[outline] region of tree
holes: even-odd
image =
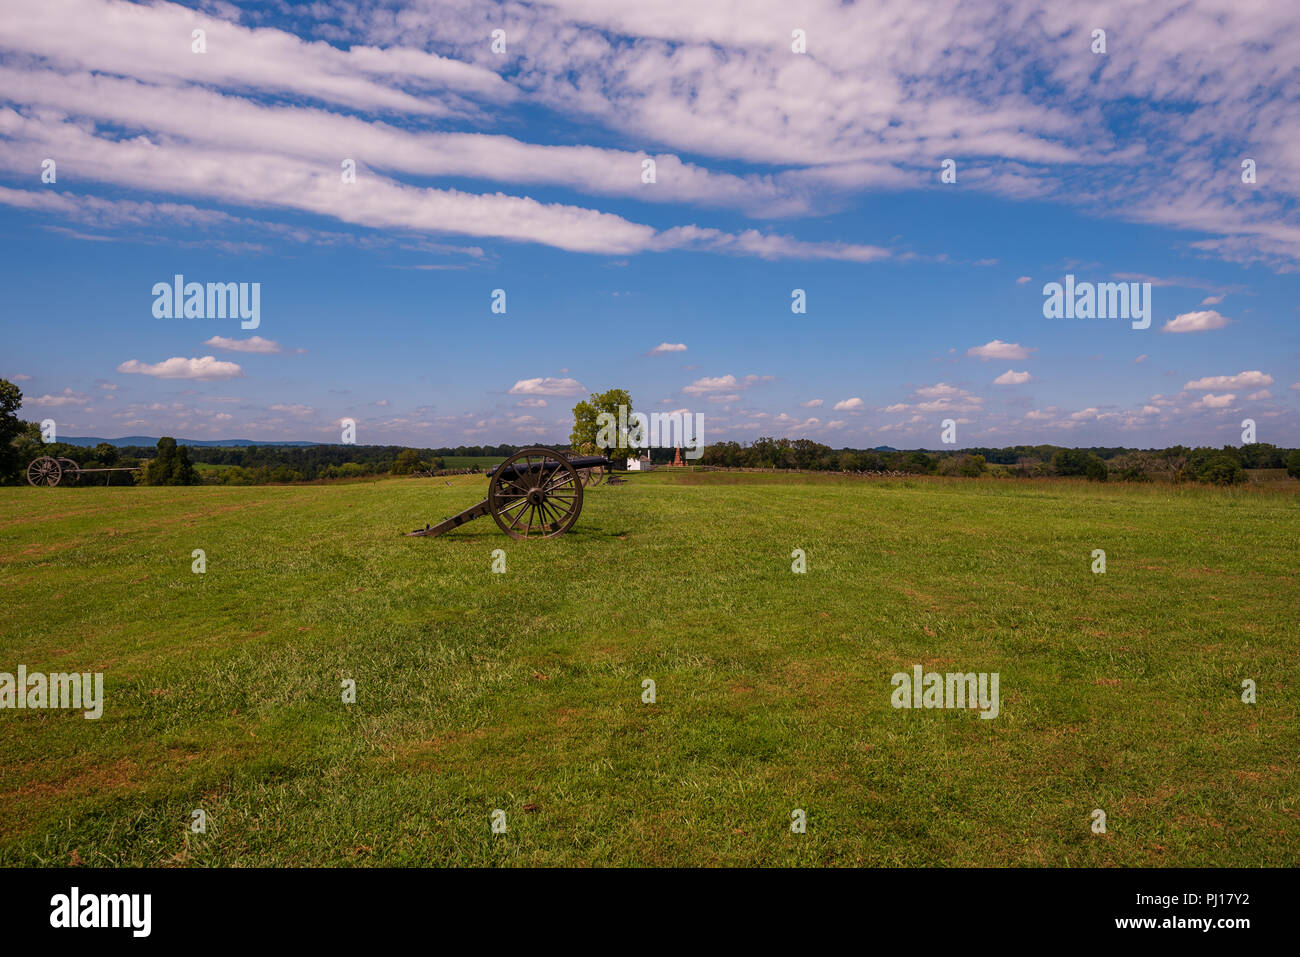
[[[1194,481],[1220,485],[1231,485],[1246,481],[1247,477],[1241,466],[1239,449],[1226,445],[1221,451],[1205,447],[1192,450],[1188,457],[1185,471]]]
[[[934,474],[937,470],[937,462],[924,452],[918,450],[908,453],[898,467],[902,471],[918,474]]]
[[[1280,468],[1284,466],[1284,452],[1271,443],[1252,443],[1241,446],[1240,451],[1240,459],[1242,467],[1248,469]]]
[[[604,454],[617,463],[634,453],[626,441],[626,434],[618,435],[620,405],[624,408],[623,421],[631,429],[632,401],[629,393],[622,389],[610,389],[603,393],[591,394],[588,400],[580,401],[573,409],[574,425],[570,438],[571,449],[578,454]],[[614,428],[602,429],[599,419],[602,413],[613,416]]]
[[[119,454],[117,449],[109,443],[98,443],[92,451],[92,457],[104,467],[113,467],[119,461]]]
[[[1287,469],[1289,477],[1300,478],[1300,449],[1292,451],[1287,460]]]
[[[0,481],[6,481],[18,475],[22,462],[19,450],[14,447],[14,441],[24,434],[26,425],[16,414],[22,403],[22,394],[18,386],[8,380],[0,379]]]
[[[1057,475],[1064,476],[1084,476],[1087,472],[1089,453],[1076,449],[1060,449],[1052,457],[1052,466]]]
[[[391,475],[408,475],[423,468],[417,451],[408,448],[402,450],[395,459],[391,469]]]
[[[966,477],[978,477],[986,471],[987,462],[985,456],[978,454],[965,456],[959,467],[959,474]]]
[[[199,478],[188,456],[187,447],[178,447],[173,437],[161,437],[157,444],[157,456],[147,465],[142,478],[142,484],[151,485],[193,485],[199,483]]]

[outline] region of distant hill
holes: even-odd
[[[892,447],[886,446],[878,446],[873,449],[873,451],[880,452],[893,452],[900,451]]]
[[[233,447],[256,446],[309,447],[328,443],[308,441],[258,441],[243,439],[200,440],[177,438],[177,444],[194,447]],[[113,439],[97,437],[74,437],[60,436],[58,440],[68,444],[89,447],[104,443],[117,447],[136,446],[145,446],[152,447],[157,445],[158,437],[140,436],[131,436]]]

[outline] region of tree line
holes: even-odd
[[[978,477],[998,465],[997,473],[1018,477],[1081,477],[1097,481],[1191,481],[1222,485],[1238,484],[1247,480],[1246,469],[1287,469],[1289,476],[1300,478],[1300,451],[1259,443],[1221,448],[1176,446],[1164,449],[1138,449],[1118,447],[1071,448],[1049,445],[943,450],[836,449],[810,440],[761,437],[752,443],[723,442],[706,445],[696,464],[719,467],[854,472],[869,472]],[[661,462],[672,451],[655,449]]]
[[[978,477],[991,471],[1015,477],[1081,477],[1099,481],[1190,481],[1224,485],[1246,482],[1246,469],[1287,469],[1289,476],[1300,478],[1300,452],[1260,442],[1241,446],[1151,449],[1116,447],[1067,448],[1050,444],[952,450],[835,449],[812,440],[762,437],[751,443],[722,442],[706,445],[695,464],[719,467],[889,473]],[[512,444],[416,449],[404,446],[334,445],[294,446],[180,446],[172,437],[162,437],[156,447],[100,444],[92,448],[43,442],[38,424],[17,419],[23,396],[16,385],[0,378],[0,484],[22,483],[28,462],[41,455],[71,458],[85,468],[141,467],[134,480],[146,484],[266,484],[407,474],[444,468],[445,458],[453,456],[506,457],[523,448]],[[624,390],[611,390],[575,407],[575,428],[570,442],[577,451],[613,453],[616,467],[622,467],[626,450],[599,448],[595,441],[597,413],[632,403]],[[652,449],[652,462],[671,461],[674,449]],[[224,466],[201,476],[197,465]],[[119,481],[128,481],[131,473],[120,473]]]

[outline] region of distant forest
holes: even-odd
[[[1080,477],[1098,481],[1192,481],[1230,486],[1247,480],[1247,469],[1285,469],[1290,476],[1300,478],[1300,452],[1263,443],[1217,449],[1176,447],[1145,450],[1121,447],[1070,448],[1048,445],[948,450],[837,449],[805,439],[764,438],[749,443],[725,442],[706,445],[701,456],[686,464],[730,468],[781,469],[887,474],[1022,477]],[[38,455],[67,456],[86,468],[138,465],[150,466],[133,479],[131,473],[118,473],[116,481],[152,484],[274,484],[444,470],[449,462],[463,466],[466,459],[483,458],[482,466],[518,451],[522,445],[468,446],[417,449],[401,446],[332,445],[309,446],[186,447],[164,438],[157,448],[142,446],[115,448],[105,443],[92,448],[38,442],[24,443],[23,462]],[[650,458],[656,465],[672,461],[675,450],[654,449]]]

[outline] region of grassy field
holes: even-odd
[[[1296,483],[1228,490],[959,479],[886,480],[658,472],[590,490],[575,531],[554,541],[514,543],[485,518],[433,540],[398,534],[458,511],[484,496],[482,476],[272,487],[0,489],[0,671],[103,671],[108,699],[98,722],[69,711],[0,710],[0,865],[492,865],[1296,865],[1300,843],[1300,690],[1297,686],[1300,526]],[[1000,673],[1001,714],[992,721],[970,711],[893,709],[890,676],[918,664],[929,670]],[[188,832],[193,809],[207,813],[207,833]],[[1258,704],[1241,702],[1242,679],[1257,682]],[[806,550],[807,574],[791,573],[793,549]],[[807,833],[790,831],[793,808],[807,812]],[[1106,550],[1106,574],[1091,573],[1093,549]],[[1090,831],[1093,809],[1106,811],[1106,834]],[[343,679],[356,680],[356,704],[342,703]],[[491,833],[493,809],[506,812],[507,832]],[[193,549],[206,551],[206,574],[191,571]],[[656,703],[642,703],[644,678],[656,682]],[[506,573],[491,573],[496,548],[506,551]]]

